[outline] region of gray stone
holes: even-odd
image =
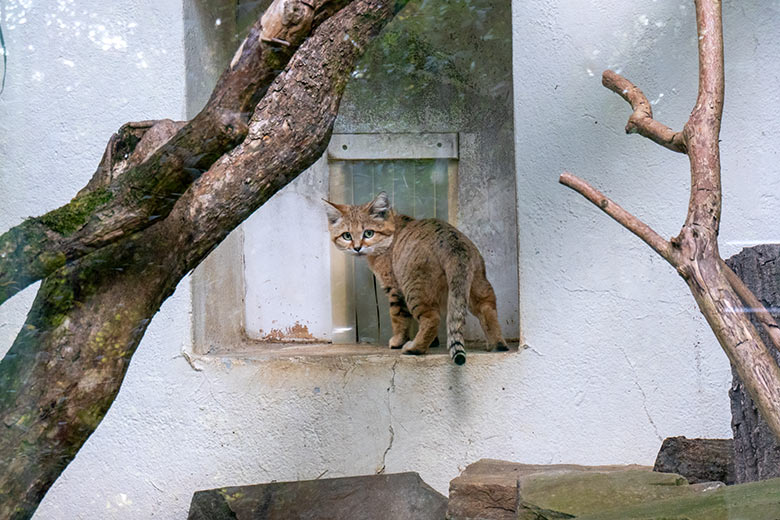
[[[653,470],[659,472],[680,474],[693,484],[707,482],[719,481],[729,484],[735,483],[734,455],[733,439],[688,439],[682,436],[668,438],[664,440],[657,456]]]
[[[448,499],[423,482],[417,473],[400,473],[291,482],[282,482],[198,491],[193,495],[188,520],[342,520],[440,520],[445,517]]]
[[[586,520],[780,520],[780,479],[726,487],[722,482],[710,482],[691,485],[680,475],[655,472],[645,466],[625,466],[527,465],[487,459],[468,466],[451,484],[447,518],[454,520],[559,520],[572,518]]]
[[[650,467],[633,465],[625,466],[531,465],[488,459],[483,459],[467,467],[450,485],[450,497],[447,518],[451,520],[534,520],[568,518],[612,507],[621,507],[651,500],[658,500],[690,495],[700,491],[689,486],[686,480],[677,474],[654,473]]]
[[[730,392],[735,456],[735,478],[738,483],[748,482],[771,478],[780,477],[780,446],[765,421],[761,418],[755,405],[747,393],[736,372],[732,369],[733,378]],[[738,254],[725,261],[754,293],[777,321],[780,316],[780,250],[780,245],[761,245],[744,249]],[[773,348],[761,325],[751,315],[751,320],[776,361],[780,364],[780,352]]]

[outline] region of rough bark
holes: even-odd
[[[33,282],[43,278],[65,264],[153,224],[166,216],[182,193],[220,157],[243,141],[247,134],[247,123],[257,103],[301,43],[317,25],[345,4],[348,0],[275,0],[264,17],[255,23],[227,69],[222,75],[204,109],[146,160],[107,182],[92,182],[69,203],[42,216],[29,219],[0,236],[0,304]],[[132,134],[133,128],[125,127],[124,132]]]
[[[179,198],[166,218],[143,230],[82,257],[62,267],[44,281],[23,329],[0,365],[0,415],[5,426],[0,442],[0,455],[5,469],[0,475],[0,518],[29,518],[47,490],[102,419],[118,391],[129,362],[151,318],[179,283],[231,230],[320,156],[327,146],[343,89],[354,65],[365,46],[393,15],[393,6],[379,0],[355,0],[327,21],[305,42],[256,107],[245,141],[203,173]],[[117,146],[133,146],[122,140]]]
[[[698,97],[689,119],[681,132],[676,132],[653,120],[650,106],[642,92],[627,80],[609,70],[603,74],[603,84],[626,99],[634,110],[626,129],[630,133],[635,131],[668,148],[688,155],[691,174],[690,198],[686,220],[679,234],[668,242],[642,222],[586,183],[568,173],[561,175],[560,182],[579,192],[643,240],[671,264],[686,282],[700,309],[752,398],[775,436],[780,440],[780,369],[753,325],[745,314],[733,311],[756,300],[724,263],[719,254],[717,241],[722,200],[720,174],[719,135],[724,96],[723,41],[721,3],[717,0],[695,0],[698,35],[699,75]],[[768,315],[765,309],[759,314],[765,319]],[[771,328],[771,324],[766,320],[762,325]]]
[[[755,404],[748,394],[737,371],[733,371],[733,378],[730,393],[732,416],[732,429],[734,437],[734,449],[736,481],[742,483],[780,477],[780,444],[765,421],[761,417]],[[746,249],[725,261],[756,295],[764,307],[768,308],[775,318],[780,316],[780,255],[780,245],[762,245]],[[760,328],[759,318],[752,305],[745,305],[745,311],[759,330],[765,342],[769,342],[769,336],[766,328]],[[780,364],[780,351],[774,349],[772,353],[775,360]]]

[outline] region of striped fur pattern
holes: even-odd
[[[508,350],[497,317],[495,292],[486,277],[484,260],[475,246],[466,236],[446,222],[435,219],[416,219],[394,213],[385,193],[380,193],[373,201],[360,205],[342,205],[327,202],[329,228],[334,245],[345,253],[365,257],[388,297],[393,335],[389,343],[390,348],[402,348],[403,354],[425,354],[435,340],[442,312],[446,308],[447,320],[447,343],[451,357],[456,364],[464,364],[466,359],[463,333],[467,310],[471,311],[479,320],[487,341],[486,349]],[[412,317],[420,324],[415,338],[410,338],[409,331]]]

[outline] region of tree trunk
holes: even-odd
[[[722,8],[720,0],[695,0],[698,39],[699,85],[696,103],[682,131],[677,133],[653,119],[652,108],[644,94],[628,80],[609,70],[603,72],[602,83],[630,103],[634,111],[626,127],[626,133],[638,133],[676,152],[687,154],[689,158],[691,185],[687,216],[679,234],[667,241],[645,224],[582,180],[568,173],[561,174],[560,182],[580,193],[644,241],[673,266],[686,282],[702,313],[775,437],[780,440],[780,368],[750,320],[742,313],[733,312],[745,305],[755,307],[763,328],[768,331],[774,346],[780,348],[780,337],[777,325],[750,291],[722,260],[718,248],[718,235],[722,202],[719,137],[725,87],[723,57]]]
[[[780,477],[780,444],[765,421],[761,417],[758,409],[747,391],[738,373],[734,369],[730,393],[734,441],[736,481],[742,483]],[[780,245],[762,245],[749,248],[725,261],[753,292],[775,318],[780,317]],[[745,308],[746,313],[759,331],[765,342],[770,343],[769,337],[750,308]],[[776,362],[780,365],[780,350],[774,349],[772,354]]]
[[[0,475],[0,518],[29,518],[52,483],[71,460],[102,419],[117,394],[129,362],[151,318],[179,283],[226,235],[270,197],[321,156],[328,143],[342,93],[350,73],[365,46],[393,15],[393,6],[380,0],[356,0],[318,27],[314,35],[302,45],[259,103],[249,124],[247,138],[230,153],[219,159],[180,196],[166,218],[141,231],[93,252],[59,269],[43,282],[23,329],[0,365],[0,413],[5,429],[0,441],[0,458],[5,469]],[[112,145],[135,149],[138,135],[152,132],[159,125],[141,126],[126,140]],[[144,160],[140,151],[135,160]]]

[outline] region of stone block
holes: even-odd
[[[685,497],[644,503],[581,516],[577,516],[577,520],[773,520],[780,519],[780,478],[753,483],[729,486],[721,485],[714,486],[714,490]],[[688,487],[704,486],[704,484],[697,484]]]
[[[394,474],[363,476],[241,486],[199,491],[193,495],[188,520],[342,520],[442,520],[446,515],[447,499],[424,482],[417,473]]]
[[[452,520],[506,520],[546,518],[562,518],[572,513],[556,506],[569,504],[561,498],[582,486],[582,475],[591,474],[590,480],[596,485],[598,480],[623,479],[628,472],[637,472],[644,476],[651,473],[651,468],[644,466],[607,466],[553,465],[530,465],[490,459],[482,459],[468,467],[450,483],[448,518]],[[677,482],[682,477],[675,476],[649,477],[652,481]],[[612,495],[612,491],[608,489],[601,493],[592,489],[593,496]],[[616,472],[620,473],[620,477],[609,477]],[[574,507],[578,512],[583,507]],[[566,486],[574,486],[567,491]],[[586,499],[585,504],[592,500]],[[541,512],[547,516],[540,516]]]
[[[630,506],[638,504],[711,493],[717,486],[691,486],[681,475],[653,472],[651,467],[634,465],[624,466],[531,465],[484,459],[467,467],[450,485],[450,499],[447,516],[450,520],[546,520],[577,517],[611,509]]]
[[[654,471],[669,473],[676,473],[684,477],[692,484],[704,482],[720,481],[730,485],[735,483],[734,454],[733,439],[688,439],[684,437],[671,437],[664,440],[657,456],[654,467]]]

